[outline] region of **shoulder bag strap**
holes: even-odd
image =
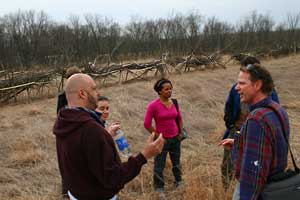
[[[176,108],[176,109],[178,113],[179,107],[178,109],[178,104],[177,99],[172,99],[174,98],[171,99]]]
[[[176,108],[177,112],[179,112],[178,103],[177,99],[172,99],[174,98],[171,99]],[[176,119],[176,123],[178,127],[178,129],[180,129],[180,125],[179,118],[177,115]]]
[[[282,131],[286,142],[288,146],[292,160],[294,167],[296,172],[299,172],[300,170],[297,166],[292,152],[289,142],[287,138],[287,137],[284,126],[283,119],[282,119],[280,114],[279,114],[278,110],[271,106],[264,106],[267,108],[271,109],[276,115],[278,117],[281,124]]]

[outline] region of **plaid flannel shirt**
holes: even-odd
[[[288,139],[290,130],[288,118],[287,114],[281,106],[275,102],[271,100],[271,97],[268,97],[254,105],[249,106],[250,113],[247,119],[244,123],[241,128],[240,134],[235,134],[234,153],[235,176],[240,183],[240,200],[250,200],[261,199],[260,195],[267,180],[268,176],[269,176],[284,170],[287,165],[288,148],[286,143],[284,137],[279,119],[272,109],[263,107],[267,106],[271,106],[277,110],[280,114],[284,124],[284,128]]]

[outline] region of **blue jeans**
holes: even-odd
[[[181,145],[180,141],[176,138],[172,138],[170,139],[166,139],[166,143],[165,143],[163,148],[162,153],[156,156],[154,162],[154,177],[153,175],[154,183],[154,188],[156,189],[163,188],[164,186],[164,182],[163,171],[165,167],[166,159],[168,151],[169,153],[172,164],[172,171],[175,178],[175,182],[179,182],[182,181],[181,172],[180,159],[181,149]]]

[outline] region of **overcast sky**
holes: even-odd
[[[44,10],[50,17],[56,21],[66,21],[71,14],[82,16],[88,13],[93,14],[98,14],[104,17],[109,17],[122,24],[128,23],[133,16],[139,16],[143,19],[150,19],[165,18],[171,14],[179,12],[185,14],[195,10],[206,17],[217,16],[220,20],[235,23],[240,19],[255,10],[259,13],[265,14],[266,13],[270,14],[276,22],[283,21],[286,17],[288,13],[294,14],[300,12],[300,0],[218,0],[0,0],[0,16],[18,11],[18,9],[25,10],[33,9],[37,11]]]

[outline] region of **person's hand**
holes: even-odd
[[[108,132],[112,137],[116,136],[116,132],[119,128],[120,130],[120,123],[119,122],[115,122],[111,124],[107,129]]]
[[[221,141],[220,142],[218,145],[221,146],[221,145],[228,149],[232,149],[234,144],[234,139],[226,138],[228,139],[225,139]]]
[[[177,137],[178,140],[181,141],[182,141],[182,140],[184,136],[183,137],[183,132],[180,132]]]
[[[144,148],[141,153],[143,154],[143,155],[147,160],[152,157],[158,154],[162,151],[165,141],[162,136],[162,134],[160,134],[158,138],[154,141],[155,134],[153,131],[152,133],[149,137],[147,141],[147,143],[145,147]]]

